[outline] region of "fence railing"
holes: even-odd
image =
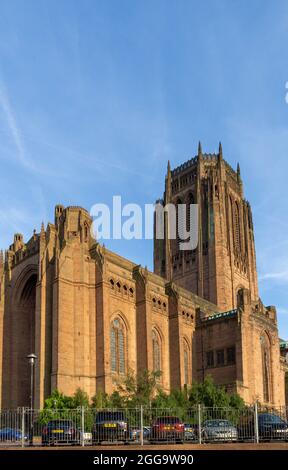
[[[121,444],[121,443],[142,445],[150,443],[168,443],[175,442],[180,443],[237,442],[284,441],[288,441],[288,408],[284,407],[274,408],[265,408],[256,404],[239,409],[219,407],[207,407],[200,405],[192,406],[188,408],[174,408],[164,409],[142,406],[136,408],[114,409],[95,409],[80,407],[76,409],[51,409],[33,410],[25,408],[14,410],[0,410],[0,446],[37,446],[70,445],[86,446],[106,443]]]

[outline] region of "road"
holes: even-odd
[[[39,446],[22,448],[18,446],[0,447],[0,451],[11,450],[25,451],[42,450],[60,450],[58,451],[65,450],[94,451],[117,450],[122,450],[126,452],[135,450],[139,451],[144,450],[156,450],[164,452],[167,450],[181,450],[190,451],[193,453],[194,450],[264,450],[288,450],[288,443],[286,442],[272,443],[269,442],[260,444],[248,443],[210,444],[202,444],[166,445],[146,445],[142,446],[136,445],[116,445],[88,446],[84,447],[76,446],[70,447],[66,446],[52,447],[41,447]]]

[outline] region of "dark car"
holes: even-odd
[[[94,424],[92,428],[92,443],[100,443],[104,441],[122,441],[127,442],[129,439],[129,434],[128,423],[124,411],[99,411],[96,415]]]
[[[8,428],[4,428],[0,429],[0,440],[1,442],[6,441],[13,441],[11,442],[17,441],[21,441],[22,439],[22,431],[20,430],[15,429],[7,427]],[[24,440],[27,440],[27,436],[25,434],[24,436]]]
[[[60,420],[52,420],[43,428],[42,433],[42,445],[68,444],[75,445],[80,444],[80,433],[74,424],[72,420],[58,419]]]
[[[202,431],[203,439],[207,441],[220,441],[222,442],[237,441],[238,435],[237,429],[230,421],[221,419],[213,419],[211,420],[206,420],[203,424]]]
[[[288,423],[283,419],[276,414],[272,413],[258,413],[258,426],[259,440],[288,440]],[[243,421],[239,423],[238,429],[238,433],[239,439],[245,440],[248,439],[255,439],[256,435],[255,426],[255,417],[251,414]]]
[[[152,425],[151,440],[154,441],[162,441],[160,440],[183,442],[185,438],[185,431],[184,424],[179,417],[175,416],[165,416],[163,417],[157,417]]]
[[[288,423],[277,415],[268,413],[262,413],[258,415],[258,420],[259,438],[264,440],[266,439],[270,440],[271,439],[275,439],[288,440]]]

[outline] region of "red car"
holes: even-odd
[[[157,417],[152,425],[151,440],[154,441],[175,441],[183,443],[185,436],[185,430],[184,423],[176,416],[165,416],[163,417]]]

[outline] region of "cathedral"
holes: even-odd
[[[198,204],[198,246],[192,250],[180,251],[178,237],[172,239],[168,236],[169,215],[165,213],[163,239],[154,238],[154,273],[110,251],[91,236],[92,219],[85,209],[75,206],[56,205],[54,220],[25,242],[21,233],[15,234],[13,243],[0,259],[0,403],[2,409],[29,406],[30,376],[27,355],[34,352],[37,357],[35,371],[34,408],[42,407],[45,399],[56,388],[65,394],[72,395],[79,386],[91,397],[99,390],[111,393],[119,379],[131,370],[136,373],[148,369],[162,372],[159,382],[165,391],[191,385],[194,381],[201,382],[209,375],[229,392],[238,392],[246,403],[260,402],[268,405],[279,406],[285,404],[285,373],[287,378],[288,365],[280,351],[276,311],[275,306],[265,306],[259,298],[252,213],[249,203],[244,198],[240,167],[236,171],[223,159],[221,143],[217,154],[203,154],[200,143],[197,155],[173,170],[168,163],[163,197],[158,202],[163,205],[174,204],[177,212],[178,204]]]

